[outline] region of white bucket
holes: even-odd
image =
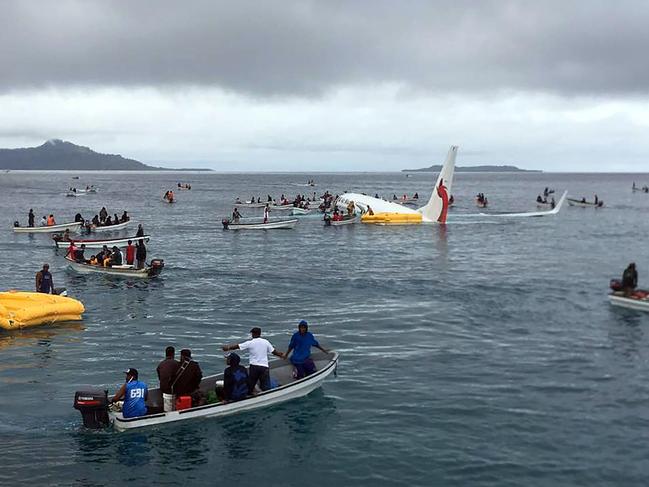
[[[176,396],[172,394],[168,394],[164,393],[162,394],[163,398],[163,404],[164,412],[168,412],[176,410],[175,409],[175,404]]]

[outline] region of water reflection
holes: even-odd
[[[31,346],[36,343],[40,346],[48,346],[53,338],[60,335],[73,334],[85,330],[85,325],[81,322],[68,322],[34,328],[29,328],[18,330],[6,331],[0,332],[0,350],[6,349],[12,347],[27,346]]]

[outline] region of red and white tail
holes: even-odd
[[[417,210],[422,214],[424,221],[446,223],[447,212],[451,195],[453,177],[456,157],[459,146],[451,146],[448,153],[447,157],[441,170],[431,196],[427,204]]]

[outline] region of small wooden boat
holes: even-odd
[[[224,230],[260,230],[283,229],[293,229],[298,222],[298,219],[279,220],[269,221],[265,223],[261,222],[242,222],[244,221],[235,222],[225,218],[222,222]]]
[[[84,244],[87,249],[101,249],[105,245],[111,248],[114,246],[126,246],[129,240],[134,243],[144,239],[144,243],[150,241],[150,236],[146,235],[139,237],[129,237],[113,239],[75,239],[63,240],[61,236],[56,235],[52,237],[56,248],[66,248],[72,241],[78,246]]]
[[[68,263],[69,267],[75,271],[81,273],[95,273],[132,278],[149,278],[158,276],[162,271],[164,267],[164,261],[161,259],[152,259],[149,266],[141,269],[137,269],[132,265],[126,265],[107,267],[99,265],[92,265],[85,263],[76,261],[67,256],[64,258]]]
[[[93,233],[109,232],[121,230],[125,228],[130,224],[130,220],[125,222],[109,225],[103,225],[98,226],[91,224],[88,230]]]
[[[290,362],[279,360],[269,362],[271,379],[280,385],[276,387],[250,396],[242,400],[233,402],[217,402],[174,411],[164,412],[162,392],[158,388],[148,389],[148,396],[146,402],[148,415],[125,419],[120,411],[109,411],[107,393],[103,390],[79,391],[75,392],[74,408],[80,410],[86,427],[98,429],[112,425],[116,430],[121,431],[200,418],[215,418],[271,406],[307,395],[321,386],[327,377],[336,372],[338,360],[338,352],[317,352],[311,356],[316,367],[316,372],[301,379],[293,379],[293,366]],[[204,396],[213,391],[223,379],[223,373],[203,378],[199,387]]]
[[[68,229],[72,232],[78,231],[81,227],[83,223],[81,222],[73,222],[67,223],[48,226],[41,226],[27,227],[17,226],[15,221],[13,229],[14,233],[55,233],[64,231]]]
[[[613,305],[630,309],[649,312],[649,291],[641,290],[637,290],[628,296],[626,296],[622,291],[614,291],[608,295],[609,301]]]
[[[569,206],[581,207],[585,208],[588,207],[599,208],[603,207],[604,203],[601,199],[597,202],[598,203],[585,201],[585,199],[579,200],[577,199],[567,198],[567,203],[568,201]]]
[[[343,217],[343,220],[334,221],[333,219],[324,219],[325,226],[340,226],[353,224],[358,223],[361,221],[362,214],[355,214],[350,217],[348,216]]]

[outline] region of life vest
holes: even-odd
[[[47,226],[52,226],[56,224],[53,216],[49,216],[47,219]]]

